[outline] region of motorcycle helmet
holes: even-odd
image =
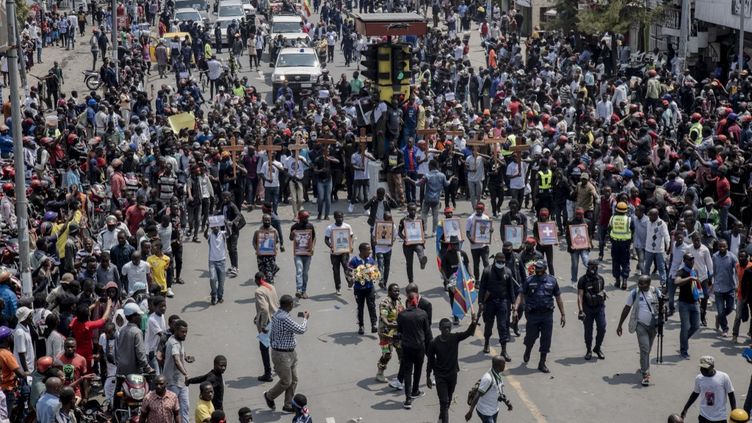
[[[699,113],[696,112],[691,115],[691,120],[694,122],[700,121],[702,117],[700,113]]]
[[[89,99],[87,102],[87,106],[93,107],[97,105],[97,101],[94,99]]]
[[[15,188],[14,184],[10,182],[7,182],[2,185],[3,192],[7,193],[11,192],[14,192]]]
[[[53,222],[57,219],[58,215],[58,213],[53,211],[46,211],[44,215],[43,220],[49,222]]]

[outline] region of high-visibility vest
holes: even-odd
[[[616,215],[611,217],[610,224],[611,228],[610,235],[611,239],[616,240],[623,241],[631,239],[630,222],[630,218],[626,215]]]
[[[691,140],[695,142],[693,143],[698,144],[698,145],[702,143],[702,132],[703,128],[701,123],[699,121],[692,124],[689,133],[691,138],[693,130],[695,133],[694,139]]]
[[[509,135],[506,139],[509,144],[509,147],[502,145],[502,149],[501,154],[505,157],[510,155],[514,153],[510,149],[511,147],[515,147],[516,145],[516,136],[514,135]]]
[[[544,190],[548,190],[552,188],[552,181],[553,173],[549,168],[546,172],[542,171],[538,171],[539,181],[539,189]]]

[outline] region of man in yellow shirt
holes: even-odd
[[[200,395],[199,400],[196,406],[195,415],[195,423],[206,423],[210,422],[211,416],[215,409],[212,402],[214,391],[211,382],[205,381],[200,384]]]
[[[164,254],[162,250],[162,243],[158,240],[152,244],[152,252],[154,253],[147,258],[147,262],[151,267],[152,281],[157,284],[160,288],[162,295],[167,295],[168,297],[172,297],[175,295],[169,295],[167,284],[167,270],[169,267],[170,261],[170,257]]]

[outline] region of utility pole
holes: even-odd
[[[680,14],[680,34],[678,50],[680,61],[675,71],[677,77],[681,75],[686,68],[687,64],[688,48],[688,42],[690,30],[690,15],[691,13],[690,0],[682,0]]]
[[[119,74],[118,69],[118,21],[117,10],[118,6],[116,0],[111,0],[112,27],[111,37],[112,59],[114,63],[115,73],[115,77],[117,81]]]
[[[744,60],[744,48],[745,26],[745,6],[746,0],[737,0],[740,7],[739,8],[740,23],[739,28],[739,43],[738,60],[737,69],[740,73],[743,68]]]
[[[15,0],[6,0],[8,43],[8,63],[12,120],[12,130],[14,149],[16,208],[18,235],[20,268],[23,294],[27,296],[32,295],[32,285],[29,260],[30,256],[28,228],[28,207],[26,195],[24,155],[22,140],[21,115],[21,106],[19,98],[19,89],[17,77],[19,69],[18,54],[18,43],[16,35],[17,27]]]

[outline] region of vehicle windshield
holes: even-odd
[[[244,14],[242,7],[242,5],[236,4],[230,5],[220,5],[218,13],[218,17],[222,17],[243,16]]]
[[[313,54],[280,54],[275,67],[312,67],[316,66],[317,62],[317,57]]]
[[[202,20],[200,14],[199,14],[195,12],[177,12],[179,13],[175,13],[175,19],[179,20],[180,21],[190,21],[199,22]]]
[[[207,10],[207,2],[200,0],[177,0],[174,7],[175,10],[185,8],[193,8],[197,10]]]
[[[272,22],[272,33],[299,33],[303,32],[301,26],[299,22]]]
[[[220,26],[220,28],[225,29],[227,29],[232,22],[232,20],[223,20],[221,21],[216,21],[215,24]]]

